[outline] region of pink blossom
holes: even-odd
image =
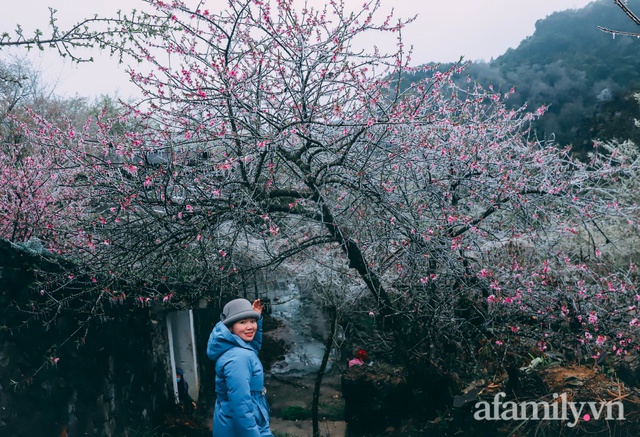
[[[357,358],[354,358],[348,361],[348,367],[356,366],[360,366],[364,364],[365,363],[361,360]]]

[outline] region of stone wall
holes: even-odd
[[[41,320],[35,319],[24,325],[29,315],[16,309],[13,303],[28,303],[33,292],[28,289],[33,275],[33,266],[47,264],[46,260],[34,253],[18,249],[5,241],[0,241],[0,435],[13,436],[116,436],[139,435],[146,429],[151,430],[163,421],[163,417],[175,408],[168,363],[166,332],[163,313],[140,307],[124,307],[113,320],[94,323],[74,336],[68,336],[78,328],[78,323],[71,314],[64,315],[46,330]],[[58,346],[55,364],[51,359],[54,344]]]

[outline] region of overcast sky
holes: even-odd
[[[407,17],[418,14],[417,20],[406,29],[404,34],[405,46],[414,45],[413,61],[416,65],[434,61],[439,62],[455,61],[462,56],[469,60],[488,60],[499,56],[511,47],[517,47],[520,41],[533,34],[535,22],[557,11],[582,8],[593,0],[381,0],[383,12],[395,8],[396,17]],[[122,67],[106,56],[98,57],[98,61],[91,65],[84,64],[79,66],[63,61],[53,53],[30,57],[36,68],[41,70],[47,81],[56,83],[56,92],[69,96],[77,94],[93,98],[102,93],[112,94],[117,92],[122,98],[134,92]],[[114,15],[118,9],[129,10],[141,4],[138,0],[4,0],[0,14],[0,32],[12,32],[18,22],[27,30],[26,34],[36,28],[42,29],[47,36],[48,6],[58,9],[58,24],[63,30],[84,17],[96,14],[100,16]],[[225,6],[226,0],[208,0],[205,5],[212,11]],[[0,50],[0,58],[5,59],[16,50]],[[347,5],[360,5],[365,0],[344,0]],[[311,0],[311,4],[322,4],[323,0]],[[304,0],[294,0],[294,4],[302,4]],[[371,41],[384,47],[383,41]]]

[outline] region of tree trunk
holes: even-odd
[[[328,309],[331,320],[331,326],[327,340],[325,344],[325,349],[320,367],[317,374],[314,389],[311,409],[312,411],[312,417],[313,437],[320,437],[319,422],[318,414],[320,391],[322,382],[330,354],[333,344],[333,340],[337,327],[337,310],[333,305]]]

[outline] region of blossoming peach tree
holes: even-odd
[[[210,296],[221,281],[231,282],[258,269],[289,262],[348,265],[351,283],[369,291],[368,309],[384,329],[392,331],[408,353],[439,364],[462,358],[472,365],[482,347],[498,355],[555,350],[587,356],[607,350],[624,355],[637,346],[636,277],[632,251],[623,252],[639,223],[632,191],[639,167],[634,147],[597,146],[588,163],[573,160],[569,151],[537,139],[529,129],[532,119],[543,116],[545,108],[509,110],[503,103],[515,90],[484,89],[465,76],[463,62],[446,69],[433,66],[411,67],[411,51],[403,46],[402,29],[411,23],[382,15],[379,1],[368,1],[351,13],[342,2],[331,0],[319,8],[297,6],[291,1],[230,0],[222,12],[213,11],[200,1],[194,9],[186,1],[144,1],[153,11],[121,25],[132,30],[120,43],[138,64],[128,72],[145,96],[139,103],[127,106],[119,119],[97,118],[97,133],[50,124],[34,115],[38,127],[22,124],[23,145],[3,145],[3,213],[0,225],[4,238],[23,239],[32,235],[43,239],[50,249],[76,262],[61,278],[43,278],[37,310],[55,313],[63,299],[73,299],[88,319],[101,315],[109,303],[132,298],[142,303]],[[397,41],[397,51],[388,55],[364,46],[371,32],[382,32]],[[27,193],[35,199],[27,212],[19,201]],[[431,71],[429,78],[412,81],[414,72]],[[147,36],[138,31],[146,26],[164,30]],[[129,128],[119,133],[112,124],[126,120]]]

